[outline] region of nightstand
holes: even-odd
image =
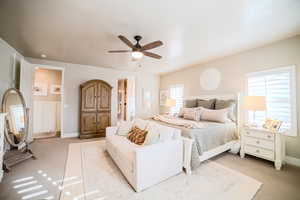
[[[280,170],[284,160],[285,154],[285,144],[284,137],[279,133],[275,133],[268,130],[262,128],[244,127],[241,132],[241,149],[240,154],[241,158],[244,158],[246,153],[247,154],[251,155],[274,162],[275,168],[278,170]]]

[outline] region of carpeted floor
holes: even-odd
[[[59,188],[52,183],[63,179],[68,149],[68,144],[86,141],[87,142],[94,140],[64,139],[54,138],[35,141],[32,145],[32,149],[38,159],[36,160],[29,160],[14,167],[11,172],[5,175],[3,180],[0,184],[0,200],[17,200],[26,197],[25,199],[36,199],[38,198],[24,196],[22,192],[22,187],[16,189],[15,187],[21,184],[15,181],[26,177],[40,183],[40,187],[45,188],[43,198],[54,199],[58,199],[60,192]],[[300,200],[300,168],[287,165],[280,171],[275,170],[272,163],[267,161],[248,156],[244,159],[242,159],[238,156],[227,153],[218,156],[213,159],[215,162],[254,178],[263,183],[261,190],[256,194],[255,200]]]

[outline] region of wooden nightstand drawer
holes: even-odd
[[[251,145],[259,147],[268,149],[274,151],[274,141],[273,141],[262,139],[251,137],[246,137],[245,136],[244,141],[246,145]]]
[[[244,130],[244,135],[247,136],[259,138],[263,139],[270,140],[274,141],[274,134],[272,133],[268,133],[260,131],[258,131],[246,130],[248,129]]]
[[[253,146],[247,145],[245,145],[245,153],[246,153],[258,156],[259,157],[265,158],[270,160],[274,160],[274,152],[270,150],[265,149]]]

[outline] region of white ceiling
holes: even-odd
[[[205,0],[110,0],[1,0],[0,7],[0,36],[24,55],[30,57],[40,58],[41,54],[46,54],[48,59],[67,62],[128,70],[135,70],[138,64],[145,70],[157,73],[165,73],[195,64],[263,45],[275,41],[289,37],[300,33],[300,0]],[[138,63],[132,61],[129,54],[107,54],[108,50],[128,49],[117,37],[119,33],[133,40],[133,36],[138,34],[143,36],[141,43],[145,44],[157,40],[163,41],[165,45],[152,51],[163,56],[162,60],[158,60],[146,57]]]

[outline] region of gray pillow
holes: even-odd
[[[236,110],[236,101],[234,100],[222,100],[216,99],[215,105],[215,109],[218,110],[228,108],[229,110],[228,115],[229,119],[233,120],[231,121],[236,121],[236,114],[235,116]]]
[[[222,100],[216,99],[215,105],[215,109],[217,110],[227,108],[231,106],[235,105],[235,100]]]
[[[214,109],[215,105],[215,103],[216,99],[205,100],[201,99],[197,99],[197,107],[203,107],[207,109]]]
[[[185,100],[184,102],[184,106],[182,107],[187,108],[192,108],[197,107],[197,99],[192,99],[194,100]]]

